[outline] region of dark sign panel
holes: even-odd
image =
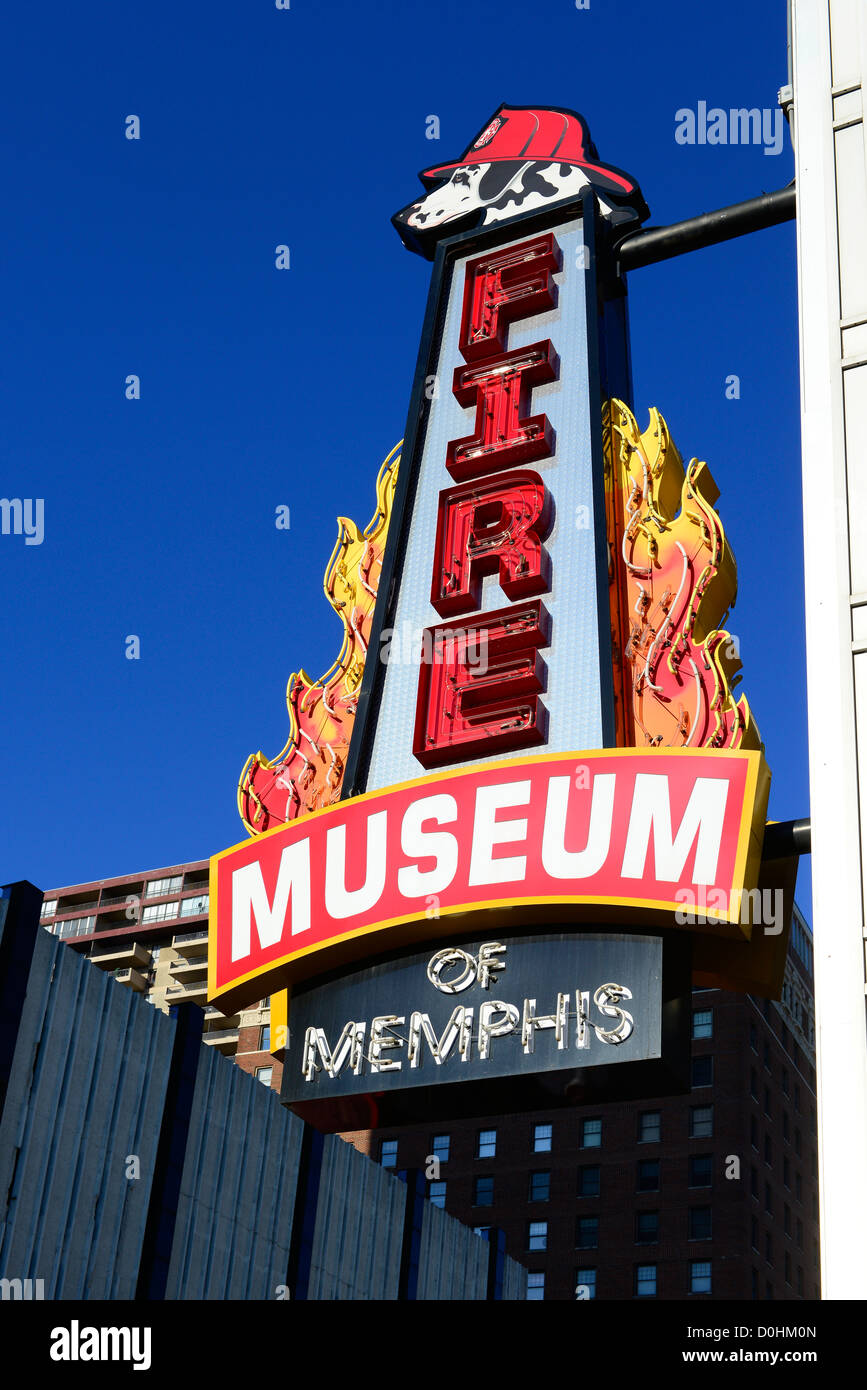
[[[689,996],[689,951],[681,938],[632,934],[562,933],[476,937],[447,942],[300,987],[293,994],[281,1099],[323,1128],[340,1128],[375,1117],[381,1123],[421,1116],[492,1112],[537,1098],[540,1105],[578,1102],[604,1082],[606,1098],[657,1085],[668,1090],[680,1083],[686,1051],[680,995]]]

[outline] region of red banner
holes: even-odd
[[[674,927],[685,903],[699,906],[710,931],[749,936],[749,915],[742,912],[742,894],[756,884],[769,783],[763,758],[755,752],[690,749],[621,749],[519,758],[439,774],[341,802],[227,850],[212,858],[209,997],[224,1006],[255,998],[350,961],[472,927],[486,914],[502,927],[537,921],[645,921]]]

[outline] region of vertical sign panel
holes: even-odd
[[[457,633],[450,657],[481,685],[496,674],[502,630],[496,621],[485,625],[497,636],[459,651],[462,631],[472,636],[473,616],[541,610],[544,644],[533,622],[536,663],[540,732],[535,741],[541,752],[599,748],[605,745],[604,689],[609,659],[600,660],[598,611],[607,600],[607,574],[600,575],[596,529],[605,524],[594,508],[591,431],[599,427],[587,333],[588,256],[581,218],[572,217],[551,228],[561,267],[553,272],[555,306],[527,317],[519,317],[520,297],[500,310],[488,336],[494,348],[522,368],[520,409],[478,385],[492,359],[460,351],[467,273],[479,256],[478,247],[454,260],[438,349],[426,387],[430,402],[426,429],[410,465],[418,470],[393,618],[376,655],[385,667],[366,781],[367,791],[418,778],[424,766],[413,750],[422,660],[435,654],[437,628]],[[544,486],[544,515],[536,518],[544,554],[534,583],[534,534],[510,565],[476,564],[473,577],[443,575],[444,586],[467,586],[474,599],[471,613],[466,601],[431,603],[438,539],[444,525],[465,545],[459,493],[476,483],[480,494],[477,533],[470,546],[496,548],[497,527],[524,513],[530,528],[538,478]],[[523,751],[527,742],[506,750],[492,739],[489,753],[478,743],[460,758],[458,746],[424,765],[451,768]],[[490,467],[474,478],[469,458],[475,439],[488,448]],[[496,495],[484,510],[485,490],[496,492],[497,477],[513,479],[513,502]],[[531,670],[515,676],[519,704],[535,680]],[[540,240],[526,234],[501,243],[498,252]],[[540,595],[528,603],[515,603],[527,575],[523,591]],[[449,491],[455,505],[445,513],[441,495]],[[514,432],[519,442],[504,454],[503,448]],[[535,357],[524,368],[522,354]]]

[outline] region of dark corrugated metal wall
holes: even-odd
[[[19,883],[0,893],[0,1278],[43,1281],[45,1299],[269,1300],[287,1295],[316,1300],[477,1299],[524,1296],[525,1271],[463,1225],[425,1201],[420,1225],[414,1187],[392,1175],[335,1136],[314,1136],[267,1088],[200,1042],[202,1013],[190,1004],[166,1017],[38,926],[40,893]],[[288,1271],[301,1271],[294,1286]]]

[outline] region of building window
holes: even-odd
[[[799,1296],[803,1296],[803,1271],[802,1267],[798,1267],[797,1272],[797,1292]]]
[[[578,1217],[576,1227],[576,1244],[578,1248],[585,1249],[596,1248],[598,1244],[598,1217]]]
[[[635,1297],[651,1297],[656,1295],[657,1289],[657,1265],[640,1265],[635,1267],[634,1278]]]
[[[769,1089],[765,1086],[764,1093],[764,1115],[771,1118],[771,1102]]]
[[[712,1038],[713,1034],[713,1010],[701,1010],[693,1012],[692,1021],[692,1039]]]
[[[639,1115],[638,1142],[659,1142],[661,1134],[661,1112],[644,1112]]]
[[[803,1227],[802,1222],[799,1218],[796,1223],[796,1243],[799,1249],[803,1249]]]
[[[476,1157],[479,1158],[493,1158],[496,1154],[496,1139],[497,1131],[495,1130],[484,1130],[479,1132]]]
[[[764,1068],[770,1072],[771,1071],[770,1050],[769,1044],[766,1039],[763,1044],[763,1062]]]
[[[765,1186],[765,1210],[769,1215],[773,1216],[772,1192],[770,1184],[766,1181]]]
[[[784,1110],[782,1116],[782,1129],[784,1141],[788,1142],[790,1138],[789,1117],[787,1111]]]
[[[534,1126],[533,1139],[533,1148],[534,1152],[550,1152],[552,1147],[552,1136],[553,1128],[551,1124],[539,1124]]]
[[[659,1191],[659,1175],[660,1169],[659,1160],[649,1160],[639,1161],[637,1167],[637,1175],[636,1190],[640,1192]]]
[[[434,1206],[444,1209],[446,1197],[446,1181],[433,1181],[429,1183],[428,1198],[432,1206]]]
[[[179,913],[179,905],[178,901],[152,905],[144,907],[141,918],[142,924],[154,921],[164,921],[176,919]]]
[[[757,1053],[757,1032],[755,1023],[751,1021],[749,1027],[750,1048]]]
[[[712,1168],[713,1156],[709,1153],[689,1156],[689,1187],[694,1188],[712,1186]]]
[[[757,1074],[755,1068],[750,1068],[750,1094],[753,1099],[758,1099],[758,1091]]]
[[[601,1118],[583,1119],[581,1126],[581,1136],[580,1145],[582,1148],[601,1147],[602,1126],[602,1122]]]
[[[796,1201],[797,1199],[800,1203],[802,1199],[802,1179],[800,1173],[797,1173],[795,1179],[795,1189]]]
[[[273,1067],[263,1067],[256,1069],[255,1073],[256,1079],[263,1084],[270,1087],[272,1079]]]
[[[53,933],[61,939],[73,936],[91,935],[95,929],[96,919],[95,915],[73,918],[54,922]]]
[[[162,896],[180,891],[182,884],[182,876],[176,876],[151,881],[145,885],[144,897],[151,897]]]
[[[788,1157],[784,1157],[783,1164],[783,1178],[784,1186],[789,1190],[791,1186],[790,1177],[790,1165]]]
[[[784,1202],[784,1234],[791,1237],[791,1211],[789,1205]]]
[[[758,1299],[758,1271],[753,1267],[751,1271],[751,1296],[754,1301]]]
[[[550,1171],[537,1171],[530,1174],[529,1201],[548,1201],[550,1194]]]
[[[692,1058],[692,1088],[712,1085],[713,1076],[713,1055],[706,1055]]]
[[[791,1285],[791,1257],[787,1252],[784,1256],[784,1274],[785,1282],[789,1285]]]
[[[492,1175],[476,1176],[474,1183],[474,1189],[473,1204],[477,1206],[493,1206],[494,1179]]]
[[[446,1135],[435,1135],[432,1140],[431,1154],[442,1162],[448,1161],[450,1149],[450,1137],[447,1133]]]
[[[390,1168],[395,1167],[397,1163],[398,1145],[398,1140],[383,1140],[380,1145],[380,1164],[385,1168]]]
[[[766,1134],[764,1138],[764,1160],[767,1165],[772,1165],[772,1144],[770,1136]]]
[[[799,1083],[795,1083],[794,1090],[794,1108],[796,1113],[800,1114],[801,1108],[801,1092]]]
[[[758,1150],[758,1136],[757,1121],[755,1115],[752,1115],[750,1119],[750,1135],[751,1145],[753,1149]]]
[[[708,1293],[712,1292],[711,1271],[711,1263],[707,1261],[692,1261],[690,1265],[690,1293]]]
[[[789,1096],[789,1073],[785,1066],[782,1070],[781,1079],[781,1087],[784,1095]]]
[[[758,1252],[759,1248],[759,1231],[757,1219],[754,1217],[751,1218],[751,1247]]]
[[[713,1131],[713,1106],[701,1106],[699,1107],[691,1107],[690,1114],[690,1138],[705,1138],[712,1137]]]
[[[259,1051],[269,1051],[271,1046],[270,1031],[270,1025],[264,1025],[261,1029],[260,1046]]]
[[[183,917],[205,914],[209,911],[209,895],[205,894],[183,899],[181,902],[180,915]]]
[[[655,1210],[645,1212],[637,1212],[635,1216],[635,1244],[657,1243],[659,1234],[659,1213]]]
[[[767,1263],[772,1264],[773,1262],[773,1246],[771,1232],[766,1232],[765,1237],[765,1255]]]
[[[576,1295],[579,1289],[587,1290],[586,1297],[589,1301],[596,1298],[597,1276],[597,1270],[594,1268],[579,1268],[576,1273]]]
[[[533,1251],[545,1251],[547,1248],[547,1222],[541,1221],[529,1222],[528,1239],[528,1250]]]
[[[801,1156],[801,1133],[799,1129],[795,1127],[794,1136],[794,1146],[796,1155]]]
[[[41,909],[40,916],[43,917],[54,915],[55,914],[58,900],[47,900],[43,902]]]
[[[712,1208],[707,1206],[689,1208],[689,1240],[712,1240]]]
[[[752,1165],[751,1170],[751,1196],[757,1200],[759,1195],[758,1190],[758,1177],[756,1168]]]
[[[527,1277],[527,1286],[526,1297],[527,1301],[540,1301],[544,1300],[544,1294],[545,1276],[544,1272],[528,1272]]]
[[[578,1173],[578,1195],[584,1197],[594,1197],[600,1194],[600,1167],[596,1165],[587,1165],[579,1168]]]

